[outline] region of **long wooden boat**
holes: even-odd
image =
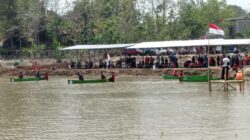
[[[68,84],[86,84],[97,83],[101,83],[112,82],[114,81],[104,80],[96,79],[98,80],[68,80]]]
[[[208,76],[206,75],[202,75],[200,76],[187,76],[181,77],[180,80],[179,78],[180,82],[208,82]],[[211,80],[220,80],[220,78],[215,77],[211,77]],[[229,78],[229,80],[233,80],[235,78]]]
[[[178,76],[166,75],[165,76],[164,74],[163,79],[168,80],[178,80],[180,78]]]
[[[31,81],[36,81],[45,80],[45,78],[44,77],[38,78],[32,77],[28,77],[26,78],[21,78],[23,79],[15,78],[10,78],[10,81],[13,82],[18,82]]]

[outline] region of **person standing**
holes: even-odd
[[[223,80],[227,80],[228,79],[228,75],[230,63],[230,59],[224,55],[223,54],[222,66],[221,79]]]
[[[36,60],[33,64],[33,65],[35,72],[39,71],[39,66],[37,61]]]
[[[220,57],[221,56],[217,55],[216,60],[217,65],[218,67],[221,63]]]
[[[35,77],[39,79],[40,79],[40,75],[39,66],[37,61],[36,60],[33,64],[34,69],[35,73]]]

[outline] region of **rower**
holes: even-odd
[[[35,78],[36,78],[40,79],[40,71],[36,71]]]
[[[106,77],[102,71],[101,74],[101,80],[106,80]]]
[[[112,75],[109,79],[110,82],[115,82],[115,72],[112,72]]]
[[[78,76],[79,80],[84,81],[84,77],[83,76],[79,71]]]
[[[183,77],[184,75],[183,70],[180,70],[178,74],[178,77]]]
[[[177,70],[175,69],[173,69],[171,75],[174,76],[178,76]]]
[[[23,79],[23,75],[24,76],[22,72],[20,72],[18,76],[19,79]]]
[[[48,72],[46,72],[44,76],[45,80],[49,80]]]

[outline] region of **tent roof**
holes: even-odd
[[[89,50],[104,49],[113,49],[124,48],[129,47],[134,45],[136,44],[105,44],[103,45],[77,45],[73,46],[60,49],[61,50],[78,50],[82,49],[85,50]]]
[[[59,50],[81,50],[79,49],[88,50],[107,49],[117,49],[121,48],[136,49],[156,48],[158,48],[185,47],[204,46],[217,46],[236,45],[250,45],[250,39],[202,39],[200,40],[185,40],[167,41],[149,42],[144,42],[136,44],[113,44],[95,45],[79,45],[63,48]]]
[[[167,41],[149,42],[145,42],[137,44],[136,44],[130,47],[128,47],[129,49],[152,48],[162,48],[179,47],[186,47],[203,46],[217,46],[234,45],[250,45],[250,39],[208,39],[204,39],[202,40],[187,40],[171,41]]]

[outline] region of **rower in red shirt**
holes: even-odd
[[[45,80],[49,80],[48,72],[46,72],[44,76],[45,78]]]
[[[177,70],[175,69],[173,69],[171,75],[174,76],[178,76]]]
[[[115,82],[115,72],[112,72],[112,74],[111,78],[109,78],[110,83],[111,82]]]
[[[183,77],[184,75],[183,70],[180,70],[178,74],[178,77]]]

